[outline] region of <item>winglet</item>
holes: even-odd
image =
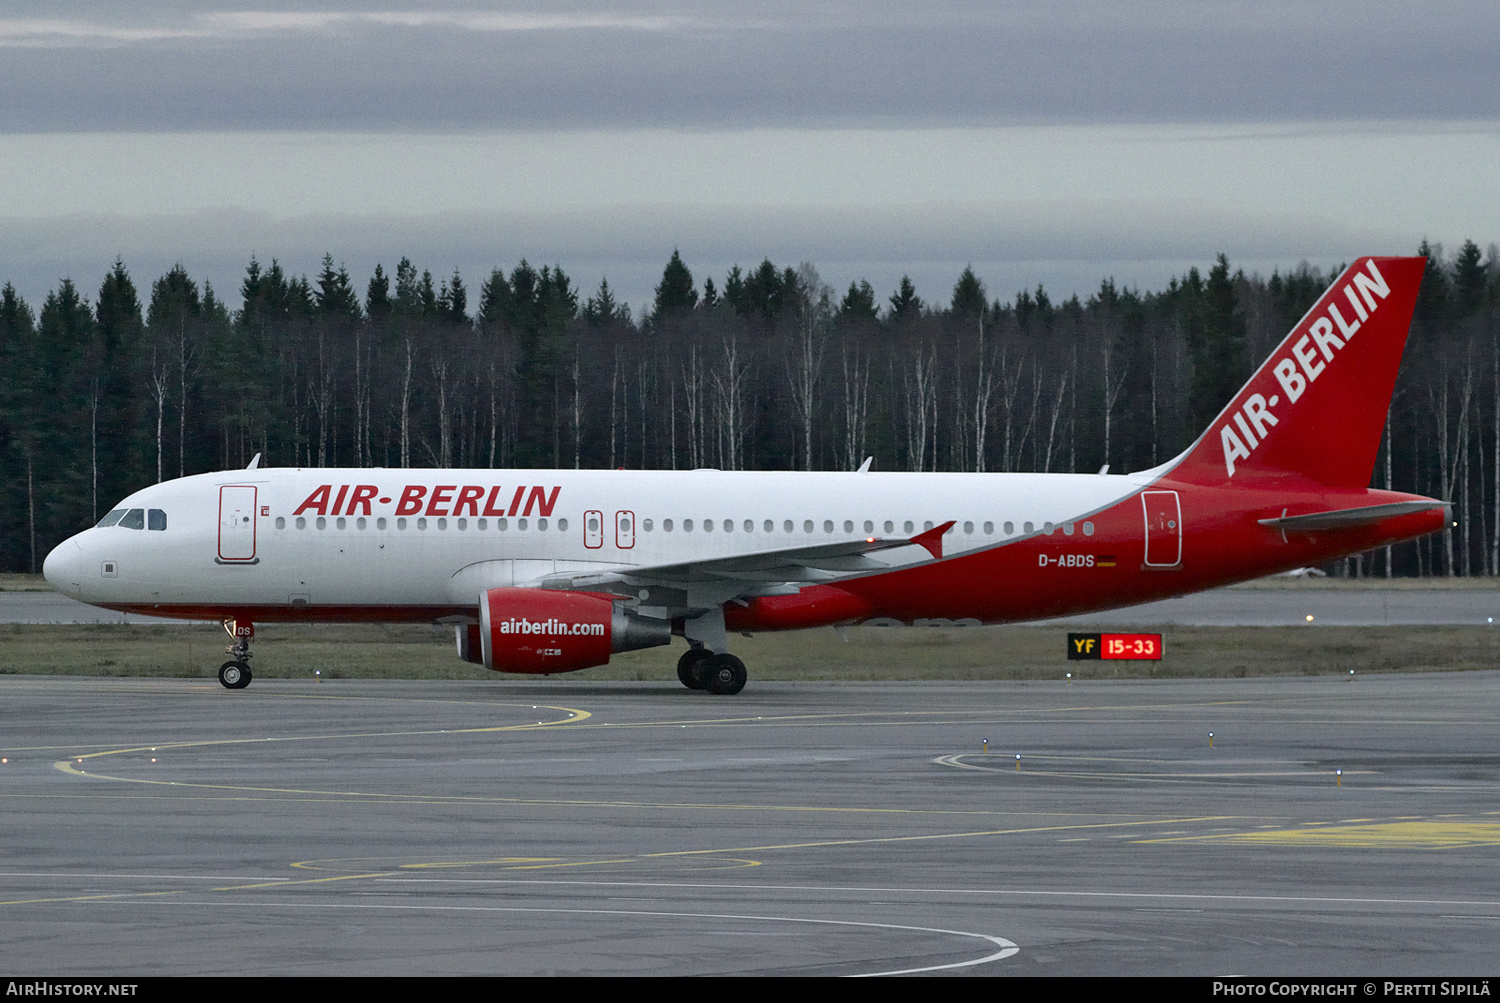
[[[930,552],[935,559],[942,559],[942,536],[948,532],[955,524],[957,520],[951,520],[910,538],[910,543],[922,546]]]
[[[246,469],[258,469],[262,453],[257,452],[246,467]]]
[[[856,472],[859,473],[866,473],[870,472],[873,460],[873,456],[867,456]]]

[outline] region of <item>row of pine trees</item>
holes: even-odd
[[[35,310],[8,283],[0,294],[0,571],[36,571],[51,545],[97,520],[116,500],[144,485],[187,474],[244,466],[257,452],[266,466],[854,469],[869,455],[882,469],[975,471],[1141,469],[1168,459],[1190,443],[1336,275],[1305,264],[1286,274],[1247,276],[1222,257],[1149,293],[1104,282],[1087,298],[1054,299],[1040,286],[1002,302],[967,268],[942,299],[924,299],[906,277],[886,296],[864,281],[831,290],[812,266],[760,265],[700,281],[675,251],[642,317],[617,300],[606,279],[585,297],[560,266],[496,268],[473,294],[458,271],[439,279],[403,258],[390,274],[379,264],[362,287],[329,255],[314,278],[250,260],[238,291],[239,308],[178,265],[144,288],[118,260],[94,292],[64,279]],[[1374,484],[1454,500],[1459,527],[1439,537],[1347,562],[1338,570],[1355,574],[1495,575],[1500,572],[1500,260],[1468,241],[1455,255],[1423,244],[1429,262]]]

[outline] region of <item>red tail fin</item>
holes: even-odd
[[[1237,475],[1263,471],[1297,474],[1328,486],[1368,488],[1426,261],[1419,258],[1362,258],[1346,269],[1195,443],[1172,465],[1172,478],[1202,484],[1225,484]]]

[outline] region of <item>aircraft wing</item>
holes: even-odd
[[[920,545],[936,560],[942,557],[941,537],[955,524],[951,521],[909,538],[868,538],[659,565],[583,571],[573,574],[550,574],[529,585],[548,589],[628,592],[653,605],[693,608],[714,605],[737,598],[795,594],[802,586],[835,580],[849,575],[890,569],[890,565],[871,559],[871,553]]]

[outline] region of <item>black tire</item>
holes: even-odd
[[[219,672],[219,680],[224,687],[231,689],[242,689],[248,686],[252,677],[248,664],[237,661],[228,661],[221,666]]]
[[[713,653],[703,648],[690,648],[678,661],[678,674],[680,682],[689,689],[698,690],[705,689],[705,675],[706,663],[713,657]]]
[[[742,661],[732,654],[724,653],[712,656],[706,665],[706,688],[715,695],[733,695],[739,693],[745,686],[747,679],[747,670]]]

